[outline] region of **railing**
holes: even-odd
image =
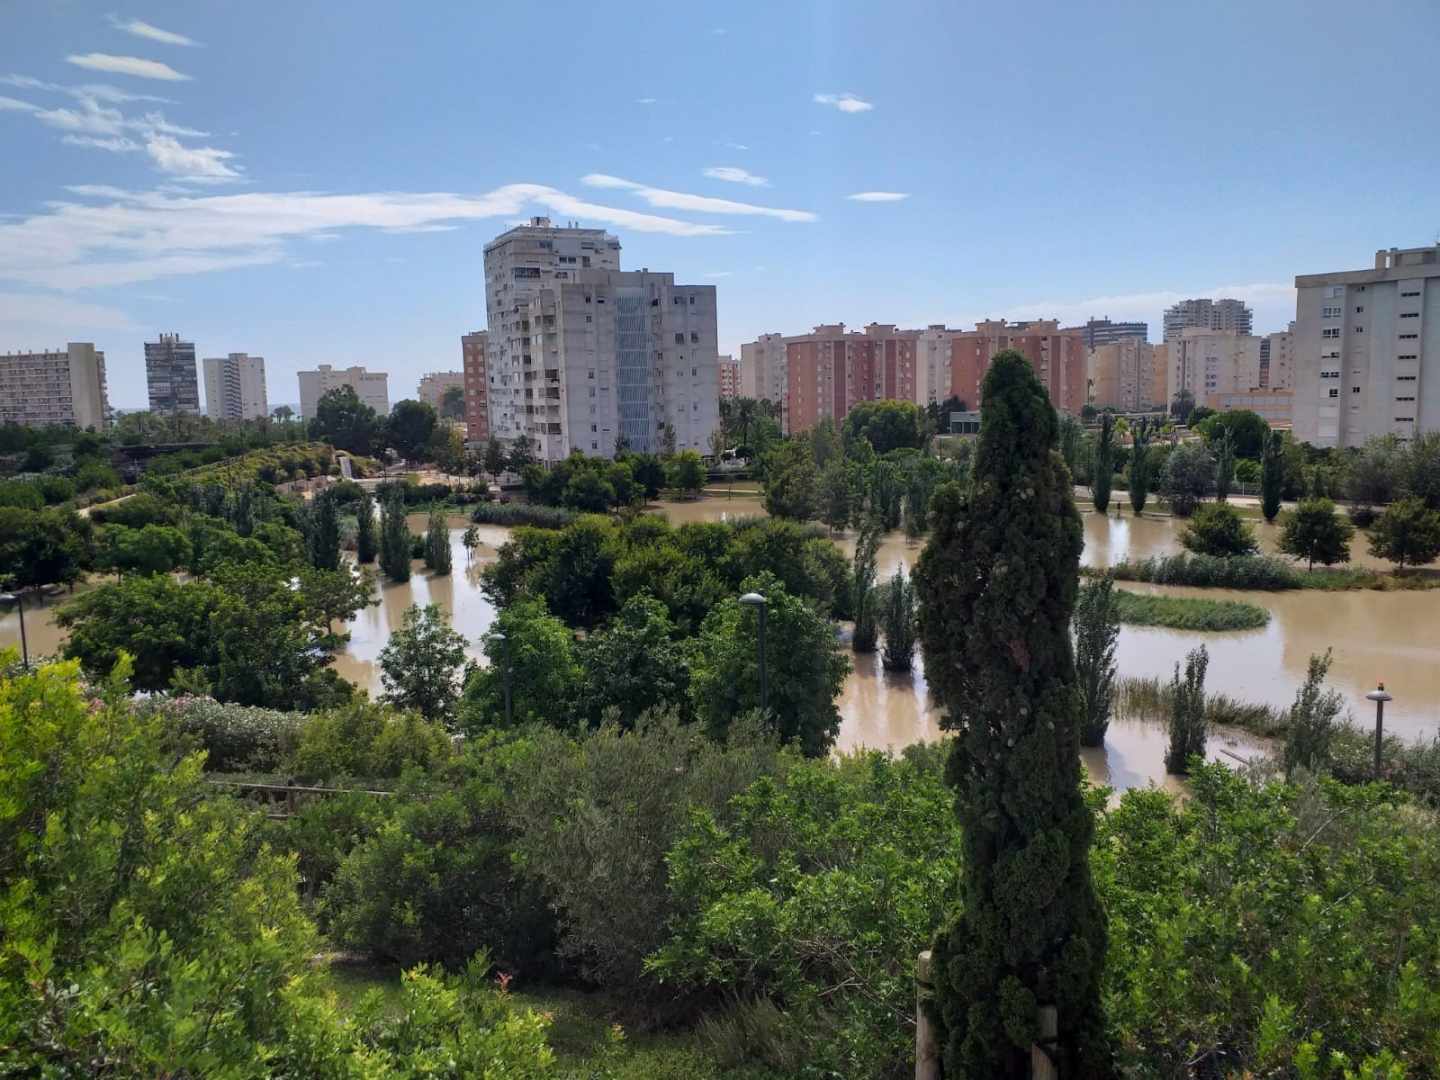
[[[267,817],[278,820],[282,820],[293,816],[304,802],[341,794],[361,794],[377,797],[389,797],[393,792],[375,790],[340,788],[218,780],[211,779],[206,782],[213,786],[227,789],[239,798],[258,804],[266,810]]]

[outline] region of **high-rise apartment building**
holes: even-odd
[[[1093,349],[1125,339],[1132,338],[1148,339],[1148,324],[1144,322],[1112,322],[1108,317],[1099,319],[1091,317],[1083,326],[1066,329],[1082,332],[1087,349]]]
[[[212,420],[244,420],[264,418],[269,415],[264,358],[243,353],[231,353],[224,357],[208,357],[203,360],[205,379],[206,413]]]
[[[1153,381],[1150,392],[1150,400],[1157,405],[1164,405],[1167,411],[1174,400],[1169,388],[1171,346],[1168,342],[1152,346],[1152,373]]]
[[[487,331],[475,331],[461,336],[465,400],[466,442],[473,448],[489,440],[487,347],[488,337]]]
[[[562,419],[536,417],[534,399],[525,397],[527,390],[533,394],[545,370],[558,371],[559,342],[552,326],[532,325],[529,304],[541,291],[577,281],[579,273],[588,270],[620,270],[620,244],[618,238],[599,229],[554,226],[548,217],[533,217],[528,224],[505,231],[484,248],[488,329],[489,336],[486,357],[489,432],[508,442],[523,433],[532,438],[541,457],[554,461],[570,452]]]
[[[108,425],[109,413],[104,354],[91,343],[72,342],[63,350],[0,354],[0,423],[25,425],[37,427],[56,426],[102,429]]]
[[[184,414],[199,415],[200,406],[195,347],[193,342],[182,341],[178,334],[162,334],[157,342],[146,342],[144,346],[149,409],[156,414],[171,416]]]
[[[1163,338],[1166,343],[1175,340],[1187,328],[1233,332],[1240,335],[1250,335],[1252,331],[1253,314],[1250,308],[1238,299],[1217,299],[1202,298],[1182,301],[1165,310]]]
[[[344,369],[335,369],[331,365],[320,364],[316,370],[298,372],[301,414],[305,419],[314,419],[320,399],[329,391],[344,386],[353,388],[361,402],[369,406],[382,416],[389,413],[388,374],[381,372],[369,372],[362,366],[354,366]]]
[[[1141,336],[1123,336],[1089,350],[1088,357],[1089,403],[1099,408],[1113,408],[1128,413],[1165,405],[1163,397],[1158,401],[1154,399],[1155,373],[1155,349]]]
[[[1267,389],[1292,389],[1294,380],[1293,345],[1295,323],[1291,321],[1288,331],[1274,332],[1261,339],[1260,354],[1260,387]]]
[[[741,396],[740,389],[740,362],[734,360],[730,354],[725,354],[718,357],[719,398],[724,399],[731,399]]]
[[[889,324],[871,324],[862,332],[847,332],[843,323],[815,327],[812,333],[786,339],[787,396],[783,420],[787,432],[801,432],[811,428],[823,417],[831,417],[838,425],[857,402],[891,398],[914,401],[916,388],[916,347],[919,331],[902,331]]]
[[[787,384],[786,363],[786,340],[783,334],[776,333],[762,334],[756,341],[741,345],[741,383],[742,395],[783,405],[786,395]]]
[[[1173,397],[1183,390],[1191,391],[1195,405],[1221,410],[1223,397],[1261,388],[1260,361],[1261,338],[1224,331],[1212,331],[1193,327],[1184,329],[1179,336],[1168,343],[1169,393]]]
[[[1297,310],[1294,334],[1294,431],[1297,439],[1320,447],[1360,445],[1373,436],[1394,435],[1403,440],[1440,428],[1440,246],[1378,251],[1372,269],[1296,276]]]
[[[462,371],[449,371],[447,372],[433,372],[422,375],[418,383],[417,397],[419,401],[429,404],[439,413],[441,409],[442,401],[447,390],[454,388],[464,390],[464,375]]]

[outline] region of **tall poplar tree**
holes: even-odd
[[[384,506],[379,555],[381,568],[392,581],[402,583],[411,579],[412,539],[408,527],[404,502],[398,495],[391,495]]]
[[[931,689],[945,708],[945,726],[957,733],[946,770],[965,835],[961,908],[934,942],[934,1014],[941,1033],[945,1074],[956,1077],[1029,1077],[1032,1046],[1041,1039],[1041,1009],[1055,1008],[1059,1034],[1045,1044],[1065,1080],[1113,1076],[1100,999],[1107,926],[1091,880],[1089,854],[1094,822],[1081,794],[1079,735],[1081,705],[1070,635],[1070,620],[1076,599],[1082,530],[1067,471],[1056,451],[1057,416],[1028,361],[1010,349],[996,356],[983,383],[982,423],[968,503],[958,485],[946,484],[932,501],[932,533],[917,566],[921,637]]]
[[[1138,421],[1133,430],[1128,479],[1128,494],[1133,513],[1137,517],[1142,514],[1150,491],[1152,476],[1152,465],[1150,452],[1151,434],[1147,423],[1143,418]]]
[[[1096,511],[1102,515],[1107,513],[1111,495],[1114,465],[1114,415],[1108,412],[1103,415],[1095,452],[1092,482],[1092,497]]]
[[[363,493],[357,509],[357,562],[363,565],[372,564],[375,560],[378,546],[375,502],[367,490]]]
[[[315,568],[325,570],[336,570],[339,565],[340,530],[337,506],[334,497],[327,491],[316,496],[313,507],[313,519],[310,534],[310,561]]]
[[[1279,431],[1272,431],[1265,444],[1262,457],[1261,492],[1261,508],[1266,521],[1273,522],[1281,508],[1285,468],[1283,439]]]

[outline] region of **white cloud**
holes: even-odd
[[[162,62],[133,57],[96,53],[66,56],[67,62],[83,68],[163,81],[188,81],[191,77],[181,73]]]
[[[0,111],[18,111],[39,112],[39,107],[29,102],[5,96],[0,96]]]
[[[33,348],[53,347],[67,340],[75,340],[79,332],[97,330],[112,331],[137,329],[127,314],[116,308],[79,301],[60,295],[37,293],[0,292],[0,327],[4,328],[7,339]],[[20,338],[21,333],[34,335],[27,340]]]
[[[210,147],[186,147],[171,135],[154,134],[147,139],[145,148],[151,159],[162,171],[194,181],[216,182],[240,179],[241,173],[225,162],[237,156],[232,152]]]
[[[79,147],[105,150],[112,152],[135,152],[142,149],[141,145],[133,140],[126,137],[99,137],[87,135],[66,134],[61,140],[63,144]]]
[[[636,182],[604,174],[589,174],[581,179],[588,186],[631,191],[656,208],[725,215],[763,216],[794,222],[814,222],[819,216],[809,211],[773,208],[650,187]]]
[[[636,103],[646,105],[655,104],[658,100],[653,97],[642,97],[636,99]]]
[[[182,46],[196,46],[200,43],[184,35],[159,28],[138,19],[124,19],[117,15],[112,14],[107,17],[111,25],[118,29],[135,36],[166,44]]]
[[[750,147],[744,144],[733,142],[726,142],[722,144],[727,148],[742,151],[748,151]]]
[[[859,113],[873,110],[874,105],[849,92],[839,94],[829,93],[815,93],[812,100],[816,103],[831,106],[845,113]]]
[[[719,279],[733,276],[733,271],[714,271],[705,273],[703,276],[709,279]]]
[[[114,285],[289,261],[288,243],[352,229],[396,230],[491,219],[523,222],[526,212],[541,212],[630,231],[686,237],[726,235],[726,227],[596,204],[546,185],[515,183],[478,195],[396,192],[336,194],[318,192],[207,194],[96,191],[92,201],[54,203],[45,212],[12,221],[0,221],[0,280],[62,290]]]
[[[1117,321],[1146,321],[1158,337],[1164,309],[1184,299],[1195,297],[1225,297],[1243,300],[1255,309],[1257,333],[1269,332],[1261,327],[1272,326],[1281,329],[1295,314],[1295,291],[1293,284],[1261,282],[1100,296],[1077,300],[1051,300],[1018,304],[1004,309],[1004,317],[1011,319],[1057,318],[1064,325],[1080,324],[1092,317],[1107,317]],[[952,319],[951,324],[963,326],[992,316],[984,312]]]
[[[845,197],[853,201],[873,203],[898,202],[910,198],[909,193],[882,191],[866,191],[849,195]]]
[[[132,93],[107,84],[65,85],[47,82],[30,76],[12,73],[0,77],[0,83],[20,88],[67,94],[81,100],[87,99],[115,104],[137,101],[143,101],[174,104],[173,99],[153,95]]]
[[[742,168],[727,166],[714,166],[703,169],[703,175],[710,178],[729,182],[738,183],[761,187],[769,186],[769,179],[753,174]]]

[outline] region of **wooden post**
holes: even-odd
[[[1038,1013],[1039,1039],[1032,1046],[1031,1058],[1032,1062],[1031,1070],[1032,1080],[1058,1080],[1059,1073],[1049,1051],[1053,1047],[1058,1036],[1058,1015],[1056,1006],[1039,1006]]]
[[[916,1034],[915,1051],[916,1063],[915,1080],[941,1080],[939,1053],[935,1030],[927,1011],[927,1005],[933,996],[932,963],[932,954],[929,949],[918,954],[916,968]]]

